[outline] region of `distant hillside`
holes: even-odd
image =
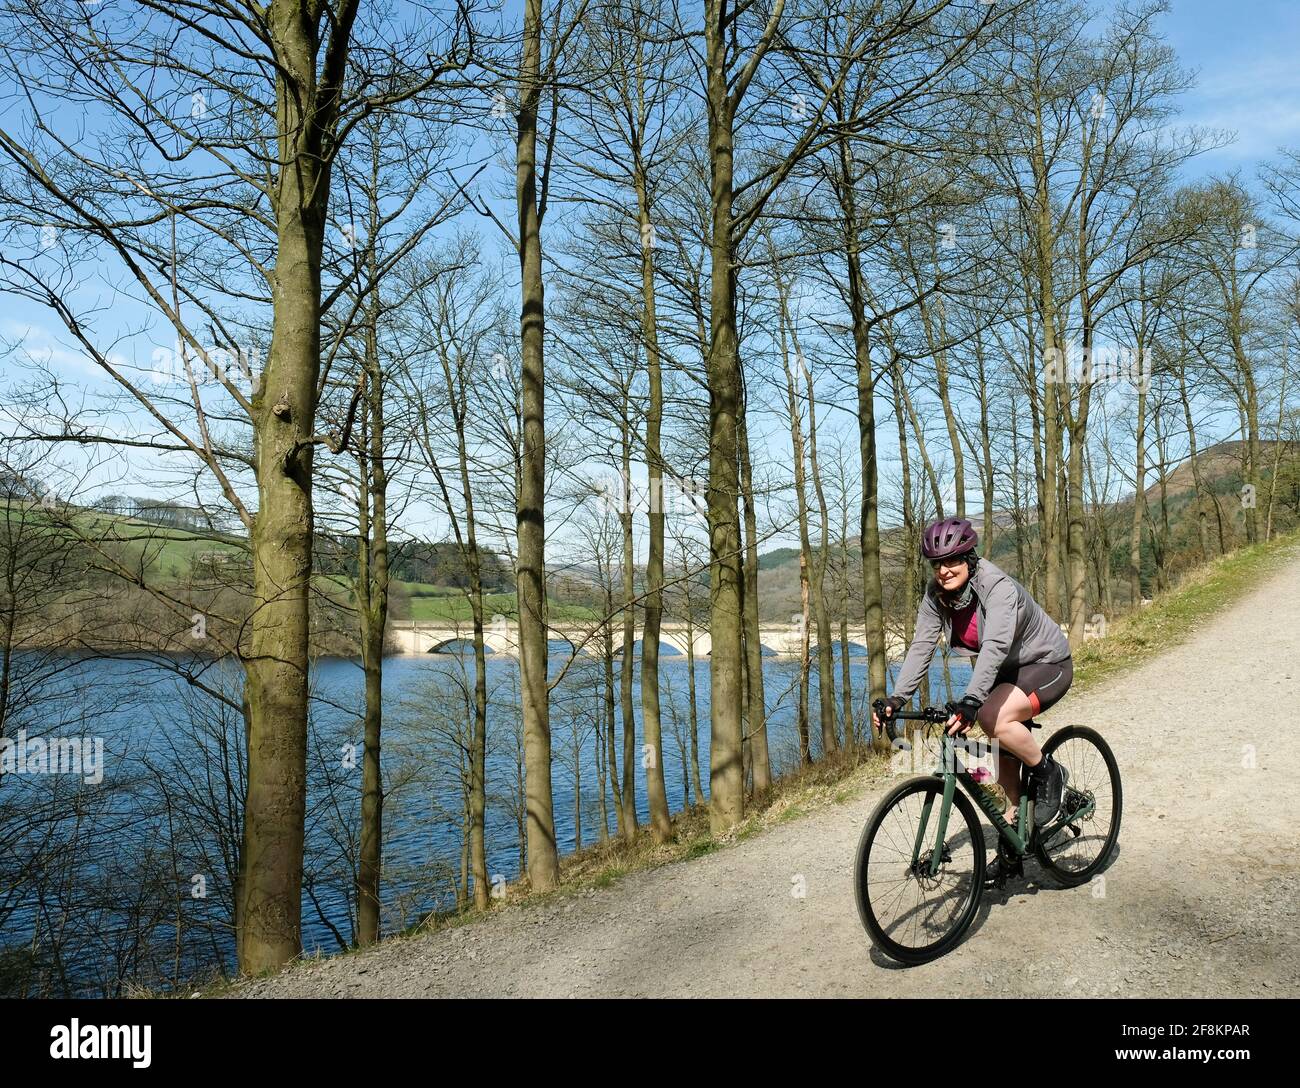
[[[68,519],[81,537],[97,541],[83,560],[88,570],[97,570],[96,592],[117,600],[122,614],[139,613],[141,629],[156,623],[144,590],[133,591],[138,600],[127,601],[126,583],[115,575],[124,567],[153,585],[213,596],[222,600],[230,616],[243,614],[253,571],[245,537],[176,524],[188,511],[180,506],[134,500],[133,512],[61,508],[58,519]],[[469,620],[458,553],[450,544],[396,544],[391,617],[395,620]],[[1199,453],[1196,466],[1215,500],[1204,524],[1211,552],[1243,542],[1245,517],[1241,497],[1241,441],[1221,442]],[[349,538],[321,536],[316,552],[314,612],[318,612],[322,640],[346,636],[350,623],[333,619],[353,607],[347,577],[355,571],[355,542]],[[1174,577],[1201,560],[1193,466],[1186,459],[1170,472],[1165,481],[1165,512],[1169,526],[1168,572]],[[785,546],[759,554],[760,617],[766,622],[787,622],[801,610],[798,548]],[[593,619],[603,611],[595,569],[580,565],[555,570],[550,608],[553,619]],[[1131,494],[1102,507],[1104,529],[1109,538],[1113,604],[1118,611],[1128,604],[1128,552],[1133,500]],[[1300,522],[1300,442],[1283,446],[1273,513],[1273,530],[1279,533]],[[897,616],[905,549],[913,546],[899,526],[880,530],[886,613]],[[494,556],[485,566],[489,611],[512,615],[516,608],[509,564]],[[1011,513],[999,510],[992,559],[1012,572],[1019,570]],[[856,537],[848,542],[848,611],[853,618],[861,615],[861,564]],[[839,547],[833,545],[826,587],[834,618],[840,613]],[[1263,483],[1256,507],[1266,518],[1269,478],[1277,443],[1262,443]],[[1143,533],[1142,560],[1144,593],[1153,586],[1156,561],[1149,534]],[[1150,522],[1159,518],[1160,484],[1151,474],[1145,491]],[[982,512],[976,507],[967,512],[983,537]],[[1095,511],[1090,509],[1089,544],[1096,539]],[[33,510],[36,504],[22,502],[10,508]],[[707,599],[707,573],[699,589]]]
[[[1222,494],[1239,490],[1241,481],[1241,466],[1246,442],[1235,440],[1222,442],[1198,453],[1196,467],[1206,481],[1210,482],[1212,490]],[[1172,496],[1195,489],[1195,476],[1190,457],[1181,463],[1168,475],[1165,484],[1168,496]],[[1263,474],[1267,479],[1274,458],[1278,453],[1276,442],[1261,442],[1260,447]],[[1148,502],[1159,500],[1160,484],[1158,479],[1150,483],[1145,492]],[[1283,442],[1282,461],[1287,461],[1289,452],[1293,457],[1300,447],[1300,443]],[[1132,503],[1130,496],[1126,504]]]
[[[801,550],[796,547],[782,547],[766,552],[761,552],[758,557],[758,563],[760,572],[773,569],[792,562],[797,564]]]
[[[1240,501],[1242,441],[1226,441],[1198,452],[1195,466],[1219,504],[1219,517],[1210,512],[1208,531],[1216,549],[1221,518],[1227,548],[1244,540],[1244,512]],[[1165,500],[1170,526],[1169,568],[1172,575],[1200,560],[1195,511],[1195,476],[1191,459],[1185,459],[1165,477]],[[787,621],[801,609],[799,580],[798,549],[785,547],[759,555],[760,608],[764,620]],[[1105,505],[1106,521],[1110,528],[1115,592],[1126,603],[1129,529],[1134,501],[1131,494]],[[1274,532],[1279,532],[1300,521],[1300,475],[1296,471],[1300,443],[1287,443],[1282,453],[1282,473],[1291,473],[1280,478],[1274,513]],[[888,610],[909,543],[900,526],[881,529],[882,569]],[[1008,510],[994,512],[994,547],[990,559],[1012,571],[1016,571],[1015,518]],[[850,594],[855,611],[861,608],[861,568],[858,559],[858,540],[850,540]],[[1264,492],[1257,497],[1258,510],[1266,505],[1269,474],[1277,449],[1276,442],[1261,443]],[[1161,496],[1160,482],[1149,468],[1145,493],[1149,510],[1158,510]],[[1142,561],[1145,587],[1154,574],[1155,557],[1144,533]],[[983,538],[985,534],[981,507],[967,509],[967,515]],[[827,594],[835,593],[831,580],[827,583]],[[1029,525],[1028,532],[1033,536],[1037,526]]]

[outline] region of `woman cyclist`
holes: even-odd
[[[886,719],[906,705],[928,671],[940,634],[945,632],[950,650],[976,659],[963,698],[949,704],[948,734],[964,736],[976,722],[999,746],[999,778],[1010,803],[1013,820],[1021,795],[1018,761],[1027,766],[1036,827],[1051,821],[1059,809],[1067,775],[1057,761],[1046,759],[1025,722],[1057,702],[1069,688],[1074,671],[1067,637],[1020,583],[986,559],[977,557],[978,536],[969,520],[951,516],[928,525],[922,536],[921,551],[934,570],[934,579],[927,585],[917,616],[915,634],[894,688],[883,709]],[[873,723],[883,729],[880,719],[873,712]]]

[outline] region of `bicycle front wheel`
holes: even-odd
[[[892,958],[908,965],[924,963],[953,949],[973,920],[982,894],[986,848],[973,805],[961,791],[955,793],[943,843],[936,843],[944,784],[940,778],[918,778],[899,784],[884,797],[864,827],[857,852],[854,883],[859,914],[875,945]],[[938,871],[930,874],[935,850],[941,855]]]

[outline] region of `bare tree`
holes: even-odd
[[[374,112],[417,100],[470,60],[475,44],[468,8],[461,7],[400,42],[386,36],[383,16],[363,20],[359,0],[328,6],[294,0],[238,9],[183,1],[164,9],[140,3],[135,26],[80,5],[24,5],[11,9],[12,44],[5,54],[9,78],[28,90],[25,132],[0,131],[0,151],[13,168],[2,201],[20,222],[41,221],[115,265],[179,338],[193,430],[167,415],[145,387],[102,345],[73,295],[50,279],[48,264],[4,258],[7,288],[46,305],[86,354],[134,400],[162,437],[149,445],[185,451],[208,468],[225,503],[241,517],[253,543],[253,607],[244,654],[249,769],[237,918],[240,968],[252,974],[284,963],[300,951],[313,461],[317,445],[340,449],[347,437],[316,434],[316,406],[332,360],[321,355],[320,318],[339,295],[323,292],[322,278],[334,164],[357,123]],[[248,452],[224,450],[212,432],[210,405],[198,392],[190,359],[205,359],[201,324],[228,343],[239,344],[237,307],[247,300],[269,312],[270,347],[260,374],[226,375],[218,383],[253,434]],[[50,126],[37,100],[66,98],[68,86],[101,120],[84,135]],[[232,468],[250,472],[258,489],[255,509],[241,495]],[[351,66],[356,41],[365,43],[365,73]],[[183,254],[189,279],[181,283],[175,272]]]

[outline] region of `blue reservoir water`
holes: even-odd
[[[0,883],[0,949],[67,947],[42,959],[42,971],[70,992],[118,993],[123,977],[200,977],[219,965],[233,966],[231,919],[243,789],[243,721],[216,693],[238,700],[243,673],[232,662],[173,661],[191,674],[192,684],[159,664],[89,657],[67,664],[49,688],[50,718],[31,732],[103,738],[102,782],[87,783],[73,774],[7,774],[0,781],[0,812],[9,828],[8,887]],[[384,767],[383,928],[390,933],[454,903],[466,817],[463,804],[473,663],[467,654],[388,657],[384,663]],[[303,926],[304,951],[335,953],[352,938],[361,772],[363,677],[357,661],[324,658],[313,665]],[[603,669],[594,658],[577,658],[552,691],[553,796],[557,843],[563,854],[587,845],[599,837],[600,813],[595,724],[604,714]],[[492,878],[513,881],[520,872],[518,820],[522,767],[517,662],[508,656],[488,657],[487,863]],[[665,647],[660,661],[664,775],[671,811],[681,811],[690,794],[687,659]],[[769,746],[776,774],[798,765],[796,660],[770,657],[764,660]],[[707,798],[709,757],[709,671],[706,657],[695,662],[700,777]],[[858,732],[868,718],[866,656],[849,649]],[[642,823],[648,819],[642,751],[638,668],[632,694],[637,737],[637,810]],[[816,665],[810,675],[811,744],[819,754]],[[970,673],[966,663],[952,662],[949,675],[958,695]],[[45,867],[39,896],[23,859],[34,857]],[[932,696],[947,698],[941,663],[931,671]],[[568,646],[558,643],[552,651],[552,676],[563,670]],[[623,759],[615,661],[616,748]],[[615,831],[613,801],[606,786],[606,827]],[[837,706],[841,663],[836,655]]]

